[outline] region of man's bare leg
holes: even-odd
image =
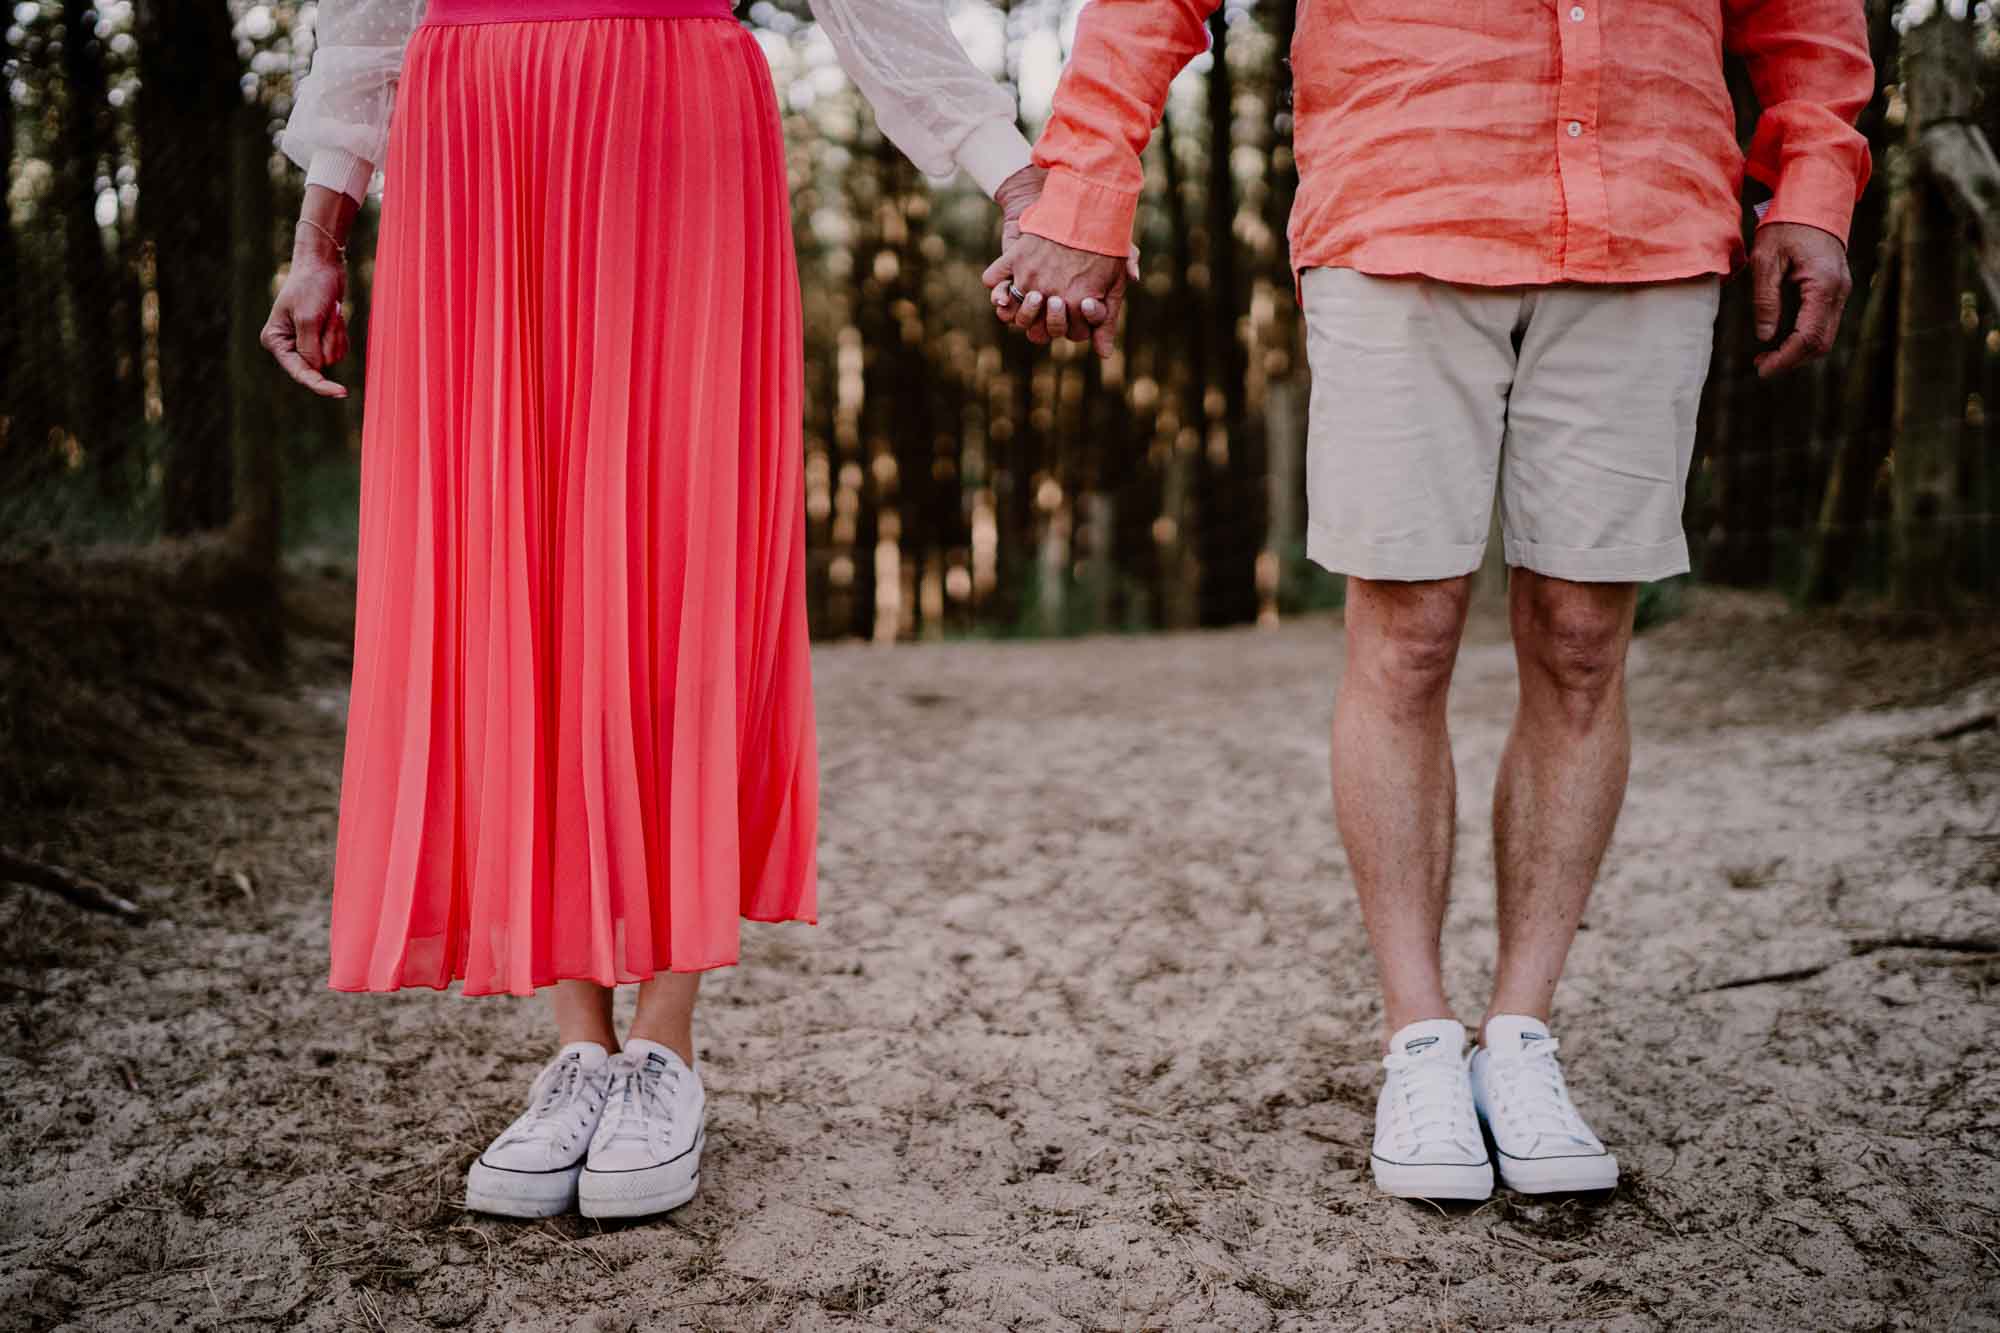
[[[1456,789],[1446,721],[1446,699],[1467,612],[1471,579],[1411,582],[1348,579],[1346,599],[1346,667],[1338,688],[1332,732],[1335,812],[1375,957],[1385,1005],[1386,1037],[1413,1021],[1452,1016],[1442,983],[1439,945],[1453,855]]]
[[[1495,988],[1486,1016],[1512,1013],[1548,1021],[1556,987],[1623,800],[1631,755],[1624,672],[1636,600],[1636,585],[1570,582],[1516,569],[1509,580],[1510,616],[1520,676],[1519,710],[1499,768],[1494,803],[1499,932]]]

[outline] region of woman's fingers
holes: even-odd
[[[298,335],[291,309],[282,302],[274,309],[258,340],[291,378],[323,397],[344,398],[347,393],[345,387],[326,378],[301,355],[298,346]],[[346,336],[342,328],[340,335],[343,345]]]
[[[1067,303],[1059,296],[1050,296],[1046,303],[1044,329],[1050,340],[1067,338],[1069,328]]]
[[[322,363],[321,322],[318,317],[310,314],[301,316],[294,314],[292,345],[296,354],[302,358],[307,365],[317,370]]]
[[[338,364],[344,357],[348,349],[348,341],[344,317],[337,307],[326,322],[322,334],[322,367]]]
[[[1011,322],[1015,328],[1023,332],[1040,329],[1044,310],[1044,298],[1042,292],[1030,290],[1026,292],[1017,305]]]
[[[347,392],[344,387],[328,379],[318,371],[306,363],[294,347],[287,345],[273,349],[273,354],[282,368],[296,381],[320,396],[334,398],[344,398]]]

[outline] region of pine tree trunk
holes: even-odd
[[[1868,291],[1858,337],[1841,398],[1840,418],[1844,425],[1827,478],[1815,535],[1802,585],[1803,599],[1810,604],[1829,605],[1841,600],[1852,583],[1856,561],[1866,543],[1866,528],[1880,474],[1893,436],[1897,325],[1900,306],[1902,269],[1899,248],[1892,241]]]
[[[24,302],[18,298],[27,285],[11,208],[0,208],[0,288],[15,296],[0,302],[0,483],[12,481],[29,446],[27,395],[30,380],[24,358]],[[11,180],[16,136],[12,95],[0,95],[0,180]],[[6,68],[14,59],[11,25],[0,22],[0,68]]]
[[[1902,206],[1901,280],[1894,429],[1893,591],[1899,607],[1936,612],[1951,604],[1953,525],[1957,520],[1959,458],[1963,448],[1966,395],[1960,321],[1960,226],[1935,180],[1919,171],[1910,182]],[[1913,158],[1922,159],[1921,140],[1931,124],[1969,117],[1976,101],[1977,85],[1970,25],[1939,9],[1929,20],[1905,33],[1902,51],[1907,103],[1906,131]]]
[[[275,203],[271,173],[272,146],[260,103],[237,109],[232,130],[231,233],[234,239],[234,270],[231,288],[231,326],[238,334],[229,343],[228,371],[234,462],[234,515],[230,533],[237,552],[253,575],[276,584],[281,540],[282,452],[277,429],[273,386],[280,383],[266,355],[248,330],[259,327],[270,309],[274,251]]]
[[[239,73],[230,12],[224,0],[139,0],[136,11],[141,83],[138,114],[140,224],[153,255],[158,306],[159,383],[167,441],[163,485],[163,524],[170,536],[218,529],[232,516],[229,397],[217,389],[216,366],[231,339],[230,302],[217,296],[230,291],[232,246],[227,207],[218,212],[217,196],[232,179],[232,127],[240,106]]]
[[[1247,397],[1247,353],[1239,326],[1247,306],[1234,230],[1237,194],[1231,159],[1234,143],[1234,86],[1228,58],[1228,25],[1220,8],[1210,19],[1212,46],[1208,94],[1208,131],[1205,233],[1208,300],[1201,329],[1213,348],[1210,360],[1220,392],[1219,420],[1202,408],[1204,476],[1199,537],[1201,553],[1201,622],[1205,625],[1243,624],[1254,619],[1257,611],[1256,560],[1262,545],[1264,496],[1257,483],[1264,449],[1251,423]]]
[[[118,344],[112,321],[116,295],[103,234],[97,220],[98,177],[107,149],[104,122],[110,108],[102,45],[96,36],[97,11],[88,0],[63,0],[65,98],[61,127],[65,270],[74,343],[70,360],[71,422],[104,496],[121,501],[130,489],[126,456],[131,424],[117,416]]]
[[[1162,327],[1174,331],[1160,340],[1159,377],[1163,399],[1179,424],[1164,444],[1165,459],[1160,512],[1166,534],[1160,543],[1162,619],[1167,629],[1191,628],[1200,621],[1200,565],[1194,554],[1201,549],[1196,523],[1208,516],[1195,502],[1197,469],[1201,466],[1208,380],[1208,340],[1201,331],[1208,317],[1204,293],[1193,284],[1192,232],[1177,141],[1182,136],[1171,113],[1163,121],[1161,133],[1165,171],[1165,198],[1173,271],[1171,320]]]

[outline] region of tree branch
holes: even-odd
[[[1934,124],[1925,130],[1919,142],[1923,168],[1942,189],[1955,211],[1976,230],[1978,267],[1989,300],[2000,308],[2000,162],[1979,126],[1963,121],[1952,120]]]
[[[67,870],[32,859],[5,847],[0,847],[0,881],[12,881],[48,891],[79,907],[115,916],[133,923],[144,921],[146,914],[138,905],[97,883]]]

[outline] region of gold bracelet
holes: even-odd
[[[347,247],[327,228],[309,218],[301,217],[298,224],[310,227],[322,234],[332,246],[337,256],[344,263],[347,257]]]

